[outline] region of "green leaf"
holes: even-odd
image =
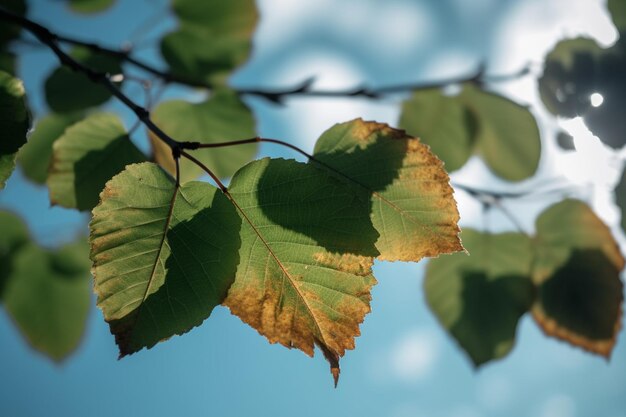
[[[376,282],[371,273],[372,257],[377,254],[374,244],[378,236],[369,219],[369,205],[343,183],[326,172],[310,165],[288,160],[266,158],[249,164],[237,172],[231,182],[229,193],[242,218],[240,262],[233,284],[224,303],[232,312],[254,328],[271,342],[297,348],[312,356],[315,344],[320,348],[331,365],[331,370],[336,382],[339,372],[339,357],[344,355],[346,349],[354,349],[354,338],[360,334],[359,325],[370,310],[370,289]]]
[[[616,341],[616,336],[621,327],[623,288],[619,275],[624,266],[624,260],[610,231],[585,203],[577,200],[566,200],[552,206],[542,213],[537,220],[536,256],[533,279],[538,286],[538,297],[532,309],[535,320],[547,335],[567,341],[588,351],[608,357]]]
[[[203,143],[213,143],[253,137],[256,135],[253,115],[241,100],[231,91],[224,90],[216,92],[208,101],[197,104],[190,103],[180,100],[164,102],[157,106],[153,113],[153,121],[169,135],[179,141],[197,141]],[[239,146],[210,149],[203,149],[194,151],[194,156],[206,165],[218,176],[222,178],[229,177],[240,167],[251,160],[256,153],[258,148],[257,143]],[[155,156],[155,160],[171,173],[175,174],[175,166],[171,151],[169,147],[149,132]],[[181,178],[183,182],[197,178],[203,172],[200,168],[189,161],[182,159],[181,164]]]
[[[557,138],[557,143],[559,147],[563,150],[568,151],[572,151],[576,150],[576,149],[573,136],[572,136],[565,132],[562,131],[558,133]]]
[[[560,41],[551,52],[546,56],[543,73],[539,80],[539,90],[542,101],[548,110],[553,114],[571,118],[585,113],[590,107],[590,96],[594,91],[592,72],[595,72],[596,60],[603,52],[602,48],[592,39],[584,38],[577,38]]]
[[[622,31],[626,31],[626,3],[622,0],[608,0],[607,5],[608,9],[612,16],[613,21],[618,30]]]
[[[459,251],[463,249],[458,236],[459,229],[457,225],[459,217],[449,180],[440,160],[419,139],[408,136],[402,131],[390,128],[386,125],[357,119],[352,121],[336,125],[325,132],[316,143],[314,157],[323,164],[320,168],[330,167],[340,174],[341,178],[359,191],[365,192],[367,200],[371,200],[371,221],[380,235],[375,245],[380,253],[379,259],[386,260],[418,261],[424,257]],[[320,166],[314,159],[311,164]]]
[[[620,210],[621,214],[621,224],[622,230],[626,231],[626,170],[624,170],[620,179],[615,189],[615,195],[616,203]]]
[[[623,35],[614,46],[608,49],[602,49],[594,40],[581,38],[559,42],[546,58],[544,72],[539,81],[541,97],[547,108],[556,115],[567,117],[581,116],[590,130],[606,144],[614,148],[620,148],[626,144],[626,120],[623,116],[626,105],[626,81],[623,75],[626,70],[626,39]],[[590,98],[595,94],[599,94],[603,99],[601,103],[593,105]]]
[[[39,184],[45,184],[48,174],[53,148],[53,143],[65,132],[66,128],[78,121],[82,118],[82,113],[69,113],[65,114],[50,114],[41,119],[36,123],[33,131],[30,135],[27,143],[20,151],[17,158],[20,165],[25,176],[31,180]]]
[[[8,279],[12,274],[13,270],[13,259],[16,253],[23,245],[29,241],[29,235],[27,227],[18,216],[10,212],[4,211],[0,211],[0,229],[3,233],[0,233],[0,299],[2,299],[5,286]]]
[[[115,0],[69,0],[69,6],[71,10],[78,13],[89,14],[98,13],[103,11],[111,7],[115,2]]]
[[[0,189],[4,188],[6,181],[12,172],[15,165],[15,161],[16,153],[26,141],[26,134],[30,125],[30,115],[26,106],[24,88],[22,82],[18,79],[13,77],[7,73],[0,71],[0,130],[2,133],[2,138],[0,141]]]
[[[174,11],[181,21],[180,28],[162,38],[161,52],[174,74],[199,81],[223,85],[229,73],[247,59],[252,45],[251,37],[259,16],[253,0],[214,0],[210,2],[202,2],[187,0],[177,0],[172,3]]]
[[[51,203],[70,208],[76,208],[80,210],[90,210],[98,204],[100,193],[104,187],[105,183],[115,175],[123,170],[126,165],[138,162],[145,161],[145,157],[134,145],[131,141],[119,118],[113,114],[100,113],[92,115],[68,128],[65,132],[53,145],[53,154],[47,181],[50,192]]]
[[[203,27],[214,35],[227,35],[238,34],[251,36],[258,18],[258,14],[254,0],[214,0],[210,2],[205,2],[194,0],[172,0],[173,10],[177,17],[186,24],[192,24]]]
[[[459,169],[473,153],[480,156],[495,174],[509,181],[520,181],[534,175],[538,166],[540,154],[540,140],[538,128],[534,118],[527,108],[496,94],[486,92],[467,82],[459,95],[452,97],[444,96],[442,92],[432,90],[416,91],[411,99],[404,103],[399,125],[413,135],[419,136],[423,142],[432,147],[439,158],[445,162],[449,170]]]
[[[9,51],[3,50],[0,49],[0,71],[8,73],[8,74],[15,75],[17,71],[17,59],[15,54]],[[1,49],[1,44],[0,47]]]
[[[15,168],[16,163],[15,158],[16,160],[15,154],[11,154],[9,155],[4,155],[0,156],[0,190],[4,188],[6,184],[6,181],[10,176]]]
[[[45,82],[45,94],[48,105],[53,112],[62,113],[80,111],[103,104],[111,98],[111,92],[103,86],[96,83],[83,74],[75,72],[65,66],[60,66],[49,75]],[[113,74],[117,74],[122,72],[119,60],[110,56],[93,53],[86,48],[76,47],[71,52],[72,57],[82,64],[95,71]]]
[[[462,167],[467,161],[472,152],[476,137],[474,115],[457,97],[446,96],[438,89],[416,91],[410,100],[404,101],[399,124],[402,128],[424,140],[431,148],[434,154],[444,159],[445,167],[448,171],[454,171]]]
[[[456,254],[432,260],[428,263],[424,285],[427,303],[441,324],[454,338],[476,366],[492,360],[502,358],[510,352],[514,345],[517,325],[521,316],[529,310],[533,300],[533,286],[530,277],[532,251],[530,238],[518,233],[488,234],[465,228],[462,233],[462,241],[470,254]]]
[[[223,299],[233,279],[238,260],[240,220],[231,204],[221,192],[207,183],[191,182],[177,188],[175,182],[157,164],[143,163],[129,166],[107,183],[100,203],[93,211],[93,219],[90,224],[91,255],[98,305],[102,310],[120,349],[120,357],[130,354],[177,334],[182,334],[199,325]]]
[[[4,22],[0,27],[0,49],[4,48],[5,44],[19,37],[21,31],[21,27],[15,24]],[[27,5],[25,0],[2,0],[2,7],[20,16],[25,16],[27,9]]]
[[[3,297],[4,306],[23,335],[31,346],[56,361],[60,361],[77,348],[84,333],[90,304],[91,282],[89,274],[88,247],[83,240],[55,251],[45,250],[32,243],[25,244],[14,256],[11,273]]]

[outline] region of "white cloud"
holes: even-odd
[[[515,391],[510,379],[507,378],[502,375],[485,375],[479,382],[477,386],[477,398],[484,407],[490,410],[497,410],[505,408],[509,404],[513,397]]]
[[[430,374],[439,357],[439,341],[436,335],[432,331],[419,329],[421,330],[414,330],[404,335],[394,346],[391,353],[391,368],[393,375],[402,380],[407,382],[411,382],[425,378]]]
[[[574,417],[576,414],[576,406],[574,400],[570,396],[563,394],[558,394],[547,399],[540,408],[539,413],[536,413],[537,417]]]

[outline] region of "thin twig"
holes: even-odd
[[[1,7],[0,8],[0,19],[17,24],[34,35],[40,42],[49,47],[63,65],[78,73],[81,73],[94,82],[102,85],[109,90],[111,94],[127,106],[155,135],[172,149],[180,147],[180,143],[172,138],[160,129],[150,118],[148,110],[136,103],[123,93],[111,79],[109,74],[93,70],[74,59],[60,48],[58,44],[58,36],[42,26],[25,17],[13,13]]]
[[[174,82],[194,87],[200,87],[209,89],[213,88],[211,84],[194,80],[190,78],[177,75],[167,71],[161,70],[147,63],[132,56],[130,50],[118,50],[101,46],[95,43],[84,41],[69,37],[56,35],[56,40],[60,42],[83,47],[88,49],[95,53],[97,53],[110,56],[133,65],[160,78],[167,83]]]
[[[286,97],[293,96],[324,97],[361,97],[376,99],[389,94],[411,91],[438,88],[449,85],[465,83],[469,82],[479,84],[498,82],[503,82],[523,77],[531,72],[529,64],[516,72],[509,74],[493,75],[485,74],[485,65],[480,65],[473,73],[430,82],[397,84],[378,87],[361,86],[356,88],[333,90],[316,90],[312,88],[314,78],[308,79],[294,87],[273,89],[261,88],[246,88],[234,89],[238,94],[259,96],[278,104],[282,103]],[[110,56],[135,66],[162,79],[165,83],[176,83],[189,86],[210,89],[214,87],[211,83],[176,74],[170,71],[159,69],[143,61],[132,56],[130,49],[114,49],[102,46],[98,44],[66,36],[61,36],[54,34],[54,39],[59,42],[85,47],[96,53]]]

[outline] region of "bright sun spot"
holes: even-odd
[[[591,94],[590,98],[591,104],[594,107],[598,107],[603,104],[604,99],[602,95],[596,92],[596,93]]]

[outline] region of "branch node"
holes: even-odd
[[[180,146],[182,149],[195,150],[199,149],[200,145],[200,142],[192,142],[186,141],[184,142],[180,142]]]

